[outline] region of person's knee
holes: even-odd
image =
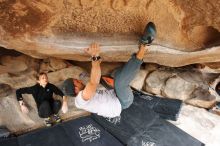
[[[122,106],[122,109],[126,109],[127,108],[133,103],[134,97],[133,93],[130,87],[129,86],[123,87],[123,85],[119,85],[115,87],[115,91],[118,98]]]
[[[39,117],[44,118],[46,118],[50,116],[51,114],[51,110],[50,103],[47,101],[45,101],[41,103],[39,107],[38,112]]]
[[[133,98],[131,98],[126,100],[125,100],[121,102],[122,109],[126,109],[130,107],[131,106],[133,102]]]
[[[133,96],[132,91],[128,90],[127,89],[126,94],[124,91],[124,95],[122,92],[120,95],[119,101],[120,101],[122,108],[122,109],[126,109],[126,108],[130,107],[133,102],[134,98],[134,94]]]

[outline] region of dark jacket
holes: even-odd
[[[61,96],[62,97],[64,96],[63,92],[58,88],[54,85],[50,83],[47,84],[45,88],[41,86],[38,83],[33,86],[29,87],[21,88],[17,90],[16,91],[17,100],[19,101],[23,100],[22,94],[32,94],[32,95],[34,98],[36,102],[37,106],[39,106],[43,101],[48,100],[48,101],[53,100],[53,93],[54,93]]]

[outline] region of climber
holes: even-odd
[[[151,44],[156,34],[156,29],[154,24],[150,21],[145,28],[143,36],[139,39],[139,49],[136,54],[133,54],[129,61],[125,65],[120,68],[116,70],[114,77],[114,89],[108,90],[96,90],[100,82],[101,74],[101,70],[100,65],[101,61],[100,52],[100,46],[96,43],[91,44],[90,47],[85,49],[85,52],[91,55],[92,66],[91,71],[90,80],[85,86],[81,80],[70,78],[64,81],[63,86],[63,92],[70,96],[76,96],[75,100],[75,104],[77,108],[83,109],[92,113],[95,113],[101,116],[106,117],[114,117],[119,116],[122,110],[128,108],[133,102],[134,96],[130,87],[129,88],[129,83],[133,80],[136,74],[139,70],[143,61],[144,53],[148,50],[147,46]]]
[[[61,107],[61,101],[53,99],[53,93],[54,93],[62,97],[63,97],[62,110],[65,114],[66,113],[68,109],[67,102],[67,97],[65,96],[64,95],[62,91],[54,85],[48,82],[48,78],[46,73],[40,73],[37,77],[37,84],[36,84],[33,86],[22,88],[16,90],[17,101],[18,99],[21,109],[21,111],[24,113],[28,113],[29,110],[28,109],[24,101],[23,100],[22,94],[32,94],[33,98],[34,98],[37,105],[38,113],[39,116],[44,119],[46,126],[52,126],[52,117],[50,116],[53,116],[54,121],[57,123],[61,122],[61,118],[59,117],[58,113]]]

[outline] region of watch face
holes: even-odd
[[[97,61],[101,59],[101,57],[99,56],[92,56],[92,60],[95,61]]]

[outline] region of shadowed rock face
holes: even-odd
[[[37,58],[55,57],[65,59],[83,61],[89,60],[85,55],[82,49],[88,46],[91,42],[96,41],[102,45],[102,55],[105,62],[126,61],[132,53],[136,51],[137,47],[137,41],[145,26],[149,21],[153,21],[156,25],[158,34],[154,44],[150,47],[150,53],[144,59],[145,62],[151,62],[174,67],[197,63],[201,63],[220,62],[220,49],[219,45],[220,41],[220,19],[219,15],[220,11],[220,2],[217,0],[207,1],[209,0],[193,0],[189,1],[175,0],[160,0],[156,1],[150,0],[76,0],[39,1],[35,0],[30,1],[22,0],[2,0],[0,3],[0,46],[19,51]]]

